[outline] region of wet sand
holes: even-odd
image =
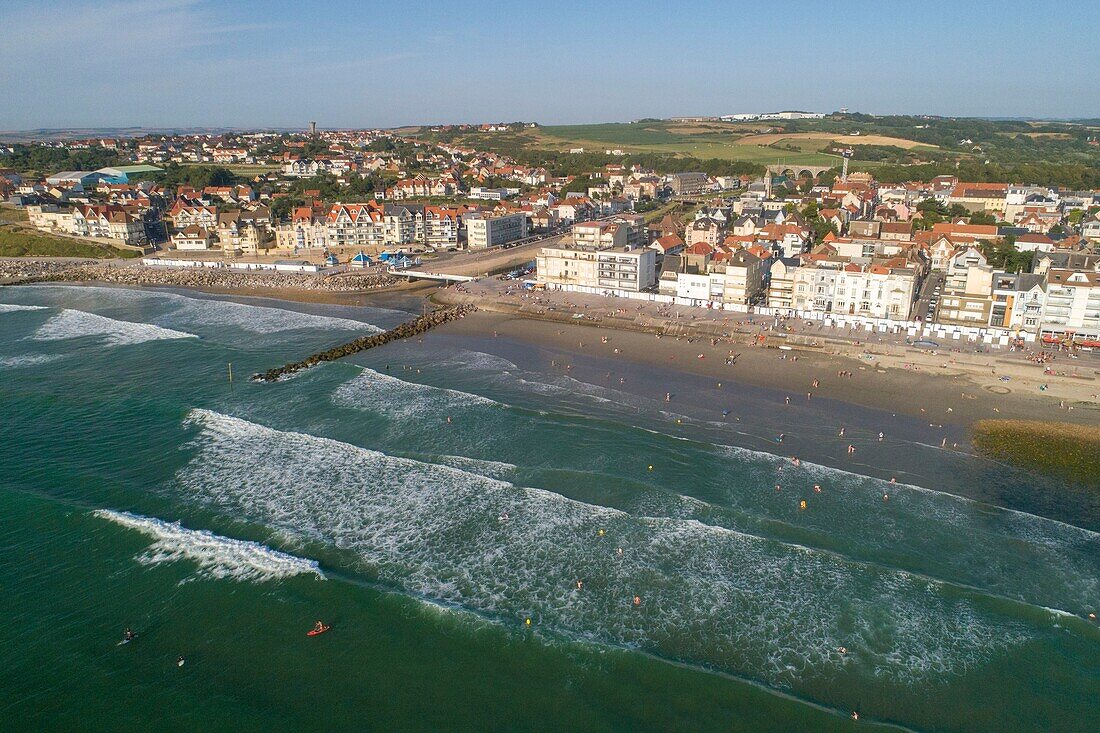
[[[713,347],[708,339],[688,339],[574,323],[562,323],[482,311],[441,327],[439,332],[473,336],[506,338],[559,351],[567,362],[570,354],[625,360],[691,375],[747,384],[781,392],[794,403],[817,399],[837,400],[921,419],[933,424],[968,426],[976,420],[990,418],[1031,419],[1092,424],[1100,420],[1100,410],[1092,394],[1100,389],[1100,382],[1042,375],[1042,367],[1026,362],[1003,365],[995,355],[936,354],[896,356],[885,354],[869,359],[821,351],[787,351],[738,343],[719,343]],[[1059,405],[1068,393],[1076,409],[1066,410]],[[976,378],[977,371],[997,369],[988,379]],[[1007,384],[998,378],[1006,372],[1017,374]],[[1046,393],[1037,391],[1040,383],[1051,385]],[[668,390],[675,392],[678,385],[670,384]],[[838,376],[838,372],[848,372],[852,376]]]

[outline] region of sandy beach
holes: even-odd
[[[921,418],[935,424],[966,426],[977,420],[991,418],[1032,419],[1092,424],[1100,420],[1095,394],[1100,388],[1100,381],[1093,376],[1077,379],[1042,374],[1042,367],[1022,360],[1006,360],[1003,354],[932,354],[913,349],[907,354],[882,353],[869,359],[863,349],[785,350],[721,341],[713,346],[708,339],[680,337],[611,328],[589,321],[558,322],[483,310],[440,328],[440,332],[504,338],[555,349],[565,355],[586,355],[625,360],[770,389],[790,396],[791,401],[826,398]],[[1049,386],[1044,392],[1037,389],[1041,383]]]

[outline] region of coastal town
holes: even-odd
[[[817,2],[433,3],[7,0],[0,8],[0,334],[0,605],[1,731],[589,731],[605,733],[815,733],[1100,731],[1100,133],[1095,7],[1079,0],[1048,4]]]
[[[65,170],[38,175],[10,167],[0,167],[0,198],[26,220],[3,223],[141,256],[148,267],[226,269],[238,273],[308,273],[348,290],[348,272],[374,287],[397,283],[402,273],[454,274],[449,283],[504,273],[523,280],[529,289],[583,293],[770,316],[807,318],[827,323],[1006,346],[1038,343],[1071,349],[1100,347],[1100,191],[1040,185],[1024,180],[974,183],[949,174],[899,183],[880,183],[870,171],[849,171],[850,150],[842,152],[835,169],[778,162],[760,174],[714,175],[698,171],[667,171],[615,162],[564,176],[489,150],[431,139],[446,132],[486,136],[536,127],[535,123],[504,123],[395,130],[319,130],[313,122],[307,132],[253,132],[33,141],[0,147],[0,162],[36,154],[125,161],[91,170]],[[808,112],[746,116],[770,120],[796,119]]]

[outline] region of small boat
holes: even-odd
[[[331,629],[331,625],[324,625],[318,628],[315,628],[307,632],[307,636],[313,637],[324,633]]]

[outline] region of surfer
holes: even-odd
[[[185,657],[181,655],[181,656],[178,657],[177,662],[177,666],[180,667],[184,666],[185,662],[186,662]]]
[[[315,622],[313,631],[320,633],[326,630],[326,628],[323,621],[319,620]]]
[[[136,638],[136,633],[132,631],[128,626],[124,631],[123,643],[129,642]]]

